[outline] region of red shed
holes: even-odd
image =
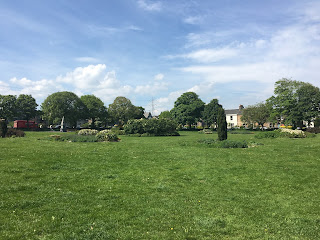
[[[36,121],[28,121],[28,122],[27,124],[27,120],[18,120],[14,121],[14,128],[28,128],[29,125],[29,128],[35,128],[39,127],[36,125],[38,124],[34,122]]]

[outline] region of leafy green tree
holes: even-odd
[[[17,115],[20,119],[24,119],[27,120],[27,124],[31,118],[36,116],[38,112],[37,109],[38,104],[37,104],[35,99],[30,95],[24,94],[20,94],[17,99],[16,102]]]
[[[191,124],[195,123],[199,120],[201,116],[201,112],[203,111],[204,107],[204,103],[195,92],[186,92],[181,95],[175,102],[174,107],[171,111],[173,117],[177,122],[181,124],[185,124],[189,125],[190,128]]]
[[[164,111],[160,113],[159,118],[160,119],[172,119],[172,113],[171,115],[170,111]]]
[[[202,114],[202,119],[206,124],[207,126],[216,125],[217,125],[217,120],[218,112],[221,107],[219,104],[217,99],[212,99],[208,105],[207,103],[204,107],[204,110]]]
[[[6,121],[15,117],[16,113],[16,100],[17,100],[16,96],[12,95],[0,95],[0,119],[5,119]]]
[[[113,103],[109,105],[109,107],[108,111],[114,122],[122,125],[126,123],[129,119],[142,118],[143,118],[143,113],[144,109],[141,107],[137,107],[132,104],[130,100],[124,97],[119,96],[115,99]]]
[[[225,112],[221,104],[218,110],[217,120],[218,126],[217,133],[218,131],[218,140],[221,141],[226,140],[227,138],[227,125]]]
[[[320,95],[319,88],[318,88],[308,83],[284,78],[276,82],[275,86],[274,95],[267,100],[267,103],[272,106],[271,117],[275,119],[280,119],[286,124],[292,124],[294,128],[298,127],[302,127],[303,120],[310,121],[315,117],[319,116]]]
[[[259,123],[257,124],[261,126],[262,130],[263,128],[264,123],[266,123],[270,117],[270,112],[271,110],[269,105],[265,103],[262,102],[257,104],[249,106],[248,107],[243,109],[242,111],[243,114],[241,118],[242,121],[248,124],[252,124]]]
[[[86,107],[78,96],[71,92],[65,91],[63,92],[57,92],[50,95],[45,99],[41,106],[44,116],[50,123],[59,123],[64,115],[64,117],[66,122],[75,127],[78,119],[85,119],[86,114],[85,113]]]
[[[87,110],[86,113],[87,117],[91,119],[92,120],[91,124],[91,128],[94,128],[96,119],[102,120],[102,119],[107,117],[107,110],[103,103],[101,99],[93,95],[84,95],[80,98],[84,105],[85,105]]]

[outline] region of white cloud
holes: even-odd
[[[61,76],[57,77],[57,81],[63,83],[67,83],[72,85],[76,88],[81,89],[94,89],[100,82],[103,78],[105,74],[106,66],[105,64],[100,64],[96,65],[90,65],[86,67],[79,67],[77,68],[73,71],[68,73],[64,76]]]
[[[203,22],[203,17],[201,16],[190,16],[184,19],[185,24],[186,23],[191,24],[199,24]]]
[[[200,62],[208,63],[209,62],[216,62],[220,60],[226,59],[234,57],[238,54],[238,50],[234,48],[226,47],[218,49],[203,49],[192,52],[182,56],[186,58],[187,58]]]
[[[162,3],[157,1],[155,2],[144,0],[138,0],[138,2],[137,2],[139,7],[147,11],[161,11],[162,9]]]
[[[164,76],[164,75],[160,73],[154,76],[154,80],[160,81],[163,80]]]
[[[140,85],[136,87],[134,92],[139,94],[142,95],[155,95],[162,91],[166,91],[168,88],[168,84],[164,82],[156,82],[152,84],[142,85]]]

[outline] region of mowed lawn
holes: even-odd
[[[116,143],[79,143],[50,141],[45,139],[52,132],[27,132],[26,137],[20,138],[0,139],[0,239],[172,239],[320,239],[320,137],[301,139],[255,139],[253,134],[229,134],[228,139],[253,141],[264,144],[245,149],[224,149],[210,148],[196,141],[200,139],[217,138],[216,134],[206,135],[195,132],[181,132],[181,137],[134,137],[120,136],[121,141]]]

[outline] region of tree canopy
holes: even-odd
[[[204,106],[204,110],[202,114],[202,119],[206,124],[207,126],[216,125],[217,125],[217,119],[219,108],[221,107],[217,99],[212,99],[209,103]]]
[[[160,113],[159,118],[160,119],[172,119],[172,113],[171,115],[170,111],[164,111]]]
[[[84,95],[80,98],[86,107],[86,117],[91,119],[92,120],[91,124],[91,128],[94,128],[96,119],[98,119],[102,120],[103,118],[107,118],[107,109],[101,99],[93,95]]]
[[[50,123],[59,123],[64,115],[65,121],[72,126],[76,126],[77,120],[85,118],[85,106],[77,95],[71,92],[66,91],[62,92],[57,92],[50,95],[45,99],[41,106],[44,116]]]
[[[37,104],[35,99],[30,95],[24,94],[20,94],[17,99],[16,102],[17,117],[21,119],[24,119],[28,121],[33,117],[35,117],[37,114],[37,108],[38,104]]]
[[[265,103],[261,102],[254,105],[249,106],[243,109],[241,120],[246,123],[249,124],[253,124],[257,123],[259,125],[263,128],[263,124],[267,122],[270,116],[270,112],[271,110],[269,105]]]
[[[201,114],[204,108],[204,103],[195,92],[186,92],[181,95],[175,102],[174,107],[171,111],[171,113],[173,117],[178,123],[182,124],[186,124],[190,126],[192,124],[199,120],[201,116]]]
[[[292,124],[294,128],[298,126],[302,127],[302,120],[309,121],[319,115],[320,99],[320,93],[318,88],[309,83],[283,78],[275,83],[274,96],[270,97],[266,102],[272,106],[271,117],[274,119],[282,120],[286,124]]]
[[[143,114],[144,110],[142,107],[137,107],[132,104],[130,100],[124,97],[120,96],[115,99],[113,103],[109,105],[109,107],[108,111],[114,122],[120,124],[124,124],[130,119],[132,119],[143,118]]]
[[[16,100],[17,100],[16,96],[12,95],[0,95],[0,119],[4,119],[6,120],[14,118],[16,114]]]

